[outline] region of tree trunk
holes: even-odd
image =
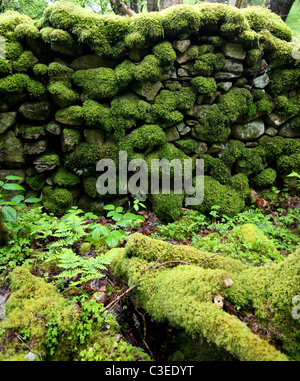
[[[183,4],[183,0],[160,0],[160,10],[165,9],[173,5]]]
[[[158,0],[147,0],[147,11],[150,12],[158,11]]]
[[[138,0],[130,0],[130,8],[136,13],[138,13],[139,12],[138,7]]]
[[[264,6],[281,17],[283,21],[286,21],[288,15],[292,7],[295,0],[265,0],[264,2]]]

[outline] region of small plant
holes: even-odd
[[[91,234],[86,240],[91,242],[95,242],[99,240],[102,235],[105,239],[105,241],[109,248],[113,248],[117,246],[121,240],[122,240],[126,237],[127,233],[124,229],[127,229],[140,226],[140,225],[145,219],[142,215],[138,215],[130,212],[133,209],[138,212],[141,207],[145,208],[145,205],[140,202],[139,200],[135,200],[132,207],[129,212],[125,212],[122,206],[116,207],[111,204],[104,206],[103,210],[108,210],[107,217],[112,219],[116,223],[109,227],[104,225],[96,224],[90,226],[91,230]]]
[[[16,222],[17,216],[17,212],[15,207],[26,206],[26,204],[34,204],[42,201],[38,198],[29,198],[25,199],[25,198],[22,194],[12,197],[10,201],[5,200],[2,194],[0,194],[0,206],[2,206],[1,210],[1,214],[3,221],[8,222]],[[9,181],[20,181],[24,179],[22,177],[10,175],[5,177],[6,181],[0,181],[0,185],[1,191],[5,190],[6,191],[20,191],[22,192],[26,190],[20,185],[16,183]]]

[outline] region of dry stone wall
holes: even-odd
[[[15,12],[8,12],[0,16],[0,34],[6,39],[5,58],[0,59],[0,175],[2,179],[9,174],[22,176],[29,196],[41,196],[46,210],[61,216],[73,203],[87,210],[100,211],[106,202],[125,203],[131,195],[117,197],[100,197],[96,190],[96,162],[102,158],[111,158],[118,164],[119,150],[127,150],[129,160],[135,158],[144,158],[151,168],[151,159],[191,159],[203,158],[205,163],[205,202],[194,208],[202,212],[208,212],[212,205],[220,205],[222,214],[233,215],[242,210],[250,198],[249,188],[261,189],[286,183],[289,172],[300,171],[300,79],[299,48],[292,40],[292,32],[279,17],[260,7],[252,7],[241,10],[222,4],[208,4],[172,7],[161,12],[139,14],[131,18],[111,15],[96,15],[64,1],[58,1],[47,8],[42,19],[36,21]],[[154,195],[149,198],[157,215],[164,220],[171,220],[180,216],[184,195]]]

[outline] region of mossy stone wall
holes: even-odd
[[[181,5],[159,12],[139,14],[131,18],[112,15],[97,15],[64,1],[57,1],[46,9],[42,18],[38,22],[16,12],[8,12],[0,16],[0,33],[6,40],[5,59],[0,59],[0,158],[1,176],[16,171],[24,176],[28,195],[41,196],[47,211],[63,214],[72,204],[98,212],[106,202],[125,203],[132,195],[110,198],[100,197],[96,190],[96,162],[102,158],[111,158],[118,163],[118,152],[126,149],[129,158],[160,159],[204,158],[206,179],[204,203],[195,208],[203,213],[209,211],[212,205],[220,204],[220,213],[232,215],[240,211],[250,199],[250,188],[261,189],[277,184],[283,185],[291,171],[300,171],[300,73],[299,48],[292,40],[292,32],[278,16],[263,8],[253,7],[240,10],[223,4],[207,3],[193,6]],[[150,199],[158,216],[163,220],[172,220],[180,215],[183,196],[173,195],[153,195]]]

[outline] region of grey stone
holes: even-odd
[[[219,95],[221,95],[221,92],[217,91],[211,96],[205,96],[204,101],[204,103],[211,105],[212,104],[215,102]]]
[[[6,168],[18,168],[22,167],[25,163],[25,156],[24,152],[23,145],[20,139],[18,139],[12,131],[9,131],[0,135],[0,166]]]
[[[18,127],[16,130],[17,135],[19,136],[19,134],[22,138],[30,140],[35,140],[45,136],[46,134],[44,126],[38,126],[25,125]]]
[[[129,54],[129,59],[134,62],[140,62],[147,54],[147,50],[139,49],[132,49]]]
[[[245,147],[252,148],[258,146],[258,142],[246,142],[245,145]]]
[[[40,140],[33,143],[30,143],[28,142],[24,144],[24,150],[25,154],[31,155],[35,155],[43,153],[46,149],[47,147],[47,141],[45,140]]]
[[[225,82],[220,82],[217,84],[217,88],[222,91],[227,92],[232,86],[232,82],[227,81]]]
[[[158,93],[162,87],[162,83],[160,82],[154,82],[146,81],[144,82],[138,82],[134,85],[133,89],[135,93],[136,93],[147,100],[148,101],[154,101],[155,98]]]
[[[224,148],[224,145],[219,143],[213,143],[209,149],[208,148],[208,152],[209,154],[213,153],[217,153],[221,152]]]
[[[62,128],[60,124],[55,121],[52,121],[46,125],[46,131],[51,135],[57,136],[61,134]]]
[[[226,81],[227,80],[239,77],[240,74],[233,73],[229,72],[218,72],[214,74],[214,78],[218,80]]]
[[[261,89],[265,88],[269,83],[270,81],[270,79],[267,73],[264,74],[260,76],[255,78],[253,82],[254,87]]]
[[[279,131],[275,128],[273,127],[269,127],[265,130],[265,134],[271,136],[276,136],[278,132]]]
[[[180,136],[178,131],[176,127],[175,126],[170,128],[169,128],[165,130],[166,136],[166,141],[168,142],[172,142],[180,139]]]
[[[51,111],[51,106],[49,102],[45,101],[40,101],[42,102],[26,102],[21,105],[19,109],[20,114],[26,118],[30,120],[38,121],[42,121],[46,120],[49,116]]]
[[[43,154],[36,159],[35,159],[33,163],[37,172],[39,173],[52,170],[59,165],[60,160],[57,154],[51,152],[51,153],[46,154],[46,153]]]
[[[80,56],[71,62],[70,67],[75,70],[83,70],[97,68],[101,67],[112,68],[115,66],[115,61],[112,60],[104,57],[101,57],[95,54],[90,54],[88,55]]]
[[[270,113],[272,114],[266,116],[265,119],[267,124],[273,127],[277,128],[286,122],[289,118],[287,117],[283,117],[277,114],[273,113]]]
[[[243,64],[240,62],[233,60],[226,59],[225,64],[222,69],[223,70],[226,72],[238,73],[242,73],[244,69],[243,68]]]
[[[17,176],[22,178],[24,180],[15,180],[14,182],[18,184],[21,184],[25,182],[26,172],[24,169],[0,169],[0,180],[5,181],[6,176]]]
[[[64,129],[63,130],[61,136],[61,143],[63,152],[68,152],[74,150],[77,145],[78,145],[80,141],[81,135],[80,131],[75,129],[66,128]]]
[[[182,68],[179,68],[177,72],[179,77],[185,77],[189,76],[189,73],[191,73],[187,70],[181,67]]]
[[[262,119],[258,118],[258,119],[242,125],[240,124],[235,124],[232,126],[231,133],[234,138],[241,140],[251,140],[259,138],[260,136],[264,134],[265,128],[264,123]]]
[[[278,134],[280,136],[288,138],[296,138],[300,137],[300,118],[298,117],[297,117],[290,120],[280,127]]]
[[[99,129],[85,129],[84,132],[84,136],[87,143],[92,144],[100,145],[104,144],[105,138],[105,132]]]
[[[183,122],[181,122],[175,126],[180,134],[181,132],[182,134],[182,130],[183,131],[185,127],[185,123]]]
[[[189,126],[186,126],[180,133],[181,136],[184,136],[190,133],[191,129]]]
[[[228,43],[223,47],[223,52],[225,55],[227,57],[240,60],[244,60],[246,56],[246,52],[244,49],[242,44]]]
[[[191,40],[187,39],[183,40],[177,40],[173,41],[173,47],[177,50],[182,53],[185,52],[190,45],[191,44]]]
[[[17,113],[15,112],[3,112],[5,113],[0,113],[0,134],[4,133],[7,129],[11,127],[16,121]]]

